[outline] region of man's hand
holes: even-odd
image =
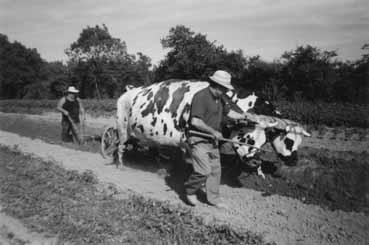
[[[224,137],[222,135],[220,132],[216,131],[215,132],[214,130],[213,135],[215,139],[216,140],[218,140]]]

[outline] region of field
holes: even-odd
[[[341,104],[324,103],[300,102],[293,103],[284,101],[274,103],[285,117],[296,121],[308,126],[308,129],[317,129],[323,126],[334,127],[367,128],[369,128],[369,105]],[[45,111],[55,110],[57,102],[56,100],[0,100],[0,107],[2,112],[29,113],[33,113],[38,114]],[[96,116],[113,116],[116,110],[116,99],[93,100],[83,100],[83,102],[87,112],[91,115]]]
[[[241,241],[261,242],[261,237],[254,235],[265,232],[262,237],[268,242],[277,242],[277,244],[305,244],[307,238],[321,244],[365,244],[368,238],[363,232],[369,228],[369,173],[368,130],[364,127],[353,127],[353,123],[346,120],[339,128],[320,124],[314,119],[309,126],[313,133],[313,137],[304,141],[302,147],[299,151],[300,155],[298,166],[292,168],[281,166],[276,173],[271,166],[280,164],[274,155],[265,154],[263,167],[267,175],[265,180],[243,169],[236,168],[231,164],[225,164],[222,188],[226,190],[224,194],[232,205],[231,211],[225,213],[211,210],[207,207],[200,207],[194,211],[204,219],[210,215],[223,222],[230,221],[230,225],[225,233],[236,235],[222,237],[224,243],[241,243],[235,237],[242,237]],[[99,142],[93,142],[80,146],[59,142],[59,115],[54,113],[40,115],[2,114],[0,116],[0,130],[16,133],[27,138],[40,139],[54,145],[60,145],[64,148],[94,153],[99,151]],[[148,191],[137,183],[137,178],[133,180],[129,188],[137,191],[147,197],[165,200],[176,203],[181,199],[175,194],[180,192],[180,184],[183,179],[183,169],[179,168],[171,171],[171,178],[164,179],[165,187],[175,191],[174,196],[160,193],[155,189]],[[128,168],[144,173],[152,173],[160,180],[157,174],[158,169],[149,153],[144,152],[132,153],[127,155]],[[104,126],[111,124],[113,119],[108,117],[114,112],[112,101],[103,105],[108,108],[105,117],[88,117],[88,135],[100,134]],[[9,112],[16,110],[23,112],[38,114],[49,110],[43,108],[54,108],[55,101],[44,102],[39,108],[27,106],[33,103],[14,103],[13,109],[6,100],[1,111]],[[220,231],[214,231],[216,226],[211,226],[208,235],[206,244],[219,238],[215,235]],[[86,103],[91,116],[101,115],[99,107]],[[124,181],[119,181],[123,186],[130,182],[129,177],[137,172],[119,173],[120,177],[125,176]],[[157,213],[146,201],[142,204],[151,213]],[[168,169],[177,160],[173,157],[165,162]],[[50,151],[49,156],[64,162],[64,156],[57,157]],[[162,243],[173,243],[172,237],[166,236]],[[140,205],[141,196],[132,199]],[[194,227],[208,227],[204,224],[197,223]],[[19,152],[8,153],[19,156]],[[99,163],[97,169],[101,168],[103,164]],[[115,171],[113,166],[108,166],[111,170]],[[240,234],[239,226],[244,228]],[[241,183],[234,183],[236,178]],[[86,160],[86,166],[91,161]],[[155,235],[149,235],[153,240]],[[35,148],[32,152],[40,151]],[[350,128],[343,127],[350,124]],[[198,239],[194,243],[201,243]],[[155,186],[152,182],[149,187]],[[323,121],[324,115],[319,120]],[[144,175],[138,178],[148,177]],[[114,183],[114,177],[110,177]],[[340,113],[344,114],[343,108]]]

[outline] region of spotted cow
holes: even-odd
[[[245,112],[251,112],[256,114],[260,114],[272,117],[278,124],[274,127],[270,127],[266,129],[257,125],[249,125],[247,126],[237,125],[229,130],[227,136],[234,140],[249,144],[251,146],[239,145],[233,145],[233,148],[245,163],[256,156],[255,155],[262,146],[266,143],[270,143],[275,151],[284,162],[288,165],[296,165],[298,158],[297,150],[302,142],[302,136],[310,136],[300,124],[286,119],[281,119],[282,115],[271,102],[260,97],[256,96],[254,92],[244,97],[239,97],[239,95],[233,91],[227,92],[227,94],[233,102]],[[259,165],[257,169],[259,175],[265,177]],[[231,149],[228,147],[223,147],[226,149]]]
[[[123,166],[122,157],[125,147],[125,142],[131,138],[134,138],[144,145],[155,147],[159,145],[184,147],[185,139],[184,131],[189,121],[192,98],[199,91],[209,86],[208,82],[182,80],[168,80],[162,82],[143,87],[130,88],[117,100],[117,126],[120,142],[118,153],[121,166]],[[271,126],[267,123],[255,122],[250,123],[251,130],[246,131],[238,130],[240,131],[233,130],[232,133],[233,138],[241,142],[246,142],[256,147],[260,147],[267,142],[266,138],[265,129]],[[262,101],[252,97],[240,98],[235,94],[226,99],[230,103],[234,103],[241,107],[241,111],[248,111],[252,108],[256,109],[260,107],[256,105]],[[236,151],[241,158],[251,158],[256,151],[256,148],[243,145],[239,145],[235,144]],[[277,147],[278,153],[285,153],[283,147]]]
[[[122,155],[125,148],[124,144],[128,139],[133,138],[145,145],[154,147],[158,145],[173,146],[182,146],[185,140],[184,130],[189,122],[192,97],[199,91],[209,86],[209,82],[174,80],[169,80],[143,87],[131,88],[127,87],[127,91],[117,100],[117,127],[120,140],[119,151],[119,159],[122,165]]]

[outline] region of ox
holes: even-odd
[[[302,142],[302,136],[311,136],[300,124],[286,119],[280,119],[281,114],[272,103],[258,96],[256,96],[254,92],[242,97],[233,91],[229,91],[227,95],[231,100],[234,103],[245,112],[249,112],[270,116],[277,121],[277,125],[266,129],[257,125],[253,125],[243,126],[242,124],[229,128],[225,132],[226,136],[234,140],[247,143],[251,146],[243,145],[242,146],[235,144],[231,148],[227,142],[221,149],[223,154],[231,154],[233,149],[235,150],[244,162],[248,162],[251,159],[255,158],[255,154],[258,153],[258,149],[262,147],[265,143],[270,143],[282,161],[288,165],[296,165],[298,158],[297,150]],[[265,178],[260,165],[256,167],[258,174]]]
[[[190,116],[191,102],[194,95],[199,91],[209,86],[208,82],[181,80],[168,80],[162,82],[143,87],[130,88],[117,100],[117,127],[120,141],[118,149],[118,157],[120,166],[123,166],[123,153],[125,149],[125,143],[132,138],[147,146],[156,147],[159,145],[179,147],[183,149],[186,139],[184,132],[188,124]],[[240,130],[236,131],[232,131],[232,138],[241,142],[247,142],[254,146],[239,145],[235,144],[234,146],[241,159],[250,158],[258,150],[254,147],[259,147],[266,143],[265,129],[276,125],[276,122],[272,125],[267,122],[261,122],[257,120],[252,120],[253,130],[247,132]],[[257,109],[257,104],[262,100],[257,100],[257,96],[244,98],[240,98],[235,95],[231,95],[227,101],[235,103],[245,112],[253,108]],[[274,148],[279,154],[292,155],[296,149],[290,148],[290,143],[287,147],[283,147],[285,140],[281,138],[280,140],[275,140],[272,142],[278,146]],[[287,148],[291,150],[289,152],[285,151]]]

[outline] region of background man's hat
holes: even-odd
[[[230,90],[233,90],[234,88],[231,84],[231,76],[228,72],[221,70],[217,70],[213,75],[209,77],[212,81],[224,87],[225,87]]]
[[[79,89],[78,91],[74,86],[69,86],[67,90],[67,93],[79,93]]]

